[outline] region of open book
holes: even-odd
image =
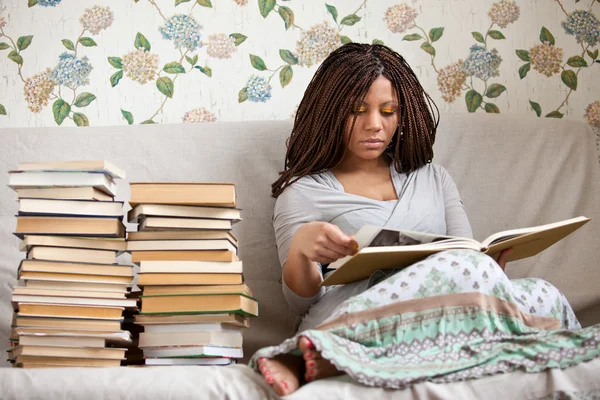
[[[534,256],[562,239],[588,222],[590,218],[581,216],[574,218],[541,226],[503,231],[492,235],[480,242],[473,239],[402,230],[391,229],[368,225],[363,226],[357,233],[354,238],[358,245],[359,250],[355,255],[344,257],[330,264],[327,268],[335,270],[326,277],[321,285],[332,285],[348,283],[370,277],[373,272],[380,269],[385,270],[405,267],[423,259],[432,254],[450,249],[470,249],[484,253],[494,258],[504,249],[514,248],[507,261],[512,261]]]

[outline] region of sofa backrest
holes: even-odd
[[[13,236],[17,206],[15,193],[7,187],[7,172],[23,161],[90,159],[106,159],[127,171],[127,180],[118,182],[118,200],[126,200],[129,196],[128,182],[157,181],[214,181],[235,183],[244,221],[235,225],[234,230],[240,241],[240,258],[244,261],[245,278],[260,303],[260,316],[243,336],[247,358],[259,347],[276,343],[292,333],[295,317],[289,312],[281,293],[281,276],[271,223],[274,201],[270,195],[271,185],[282,168],[285,154],[285,141],[291,131],[292,121],[283,121],[229,122],[77,128],[14,128],[1,130],[3,156],[0,160],[0,343],[8,343],[12,313],[10,295],[19,261],[25,255],[18,252],[18,239]],[[475,237],[481,239],[499,230],[548,223],[579,215],[593,217],[593,221],[564,241],[535,257],[508,265],[510,277],[538,276],[548,280],[563,290],[577,311],[597,310],[600,304],[600,294],[595,287],[600,280],[598,238],[600,234],[600,176],[592,132],[586,125],[576,122],[487,115],[443,115],[437,138],[434,161],[445,166],[457,183],[471,220]],[[129,263],[129,255],[122,255],[119,262]],[[600,321],[600,315],[593,315],[590,320]]]

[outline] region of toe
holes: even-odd
[[[298,346],[300,350],[304,353],[309,350],[314,349],[314,347],[311,341],[307,337],[303,336],[302,335],[298,341]]]

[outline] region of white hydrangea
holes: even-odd
[[[1,29],[6,26],[6,21],[4,17],[0,17],[0,29]]]
[[[95,35],[99,33],[102,30],[106,29],[112,25],[114,17],[112,11],[108,7],[96,6],[86,9],[82,15],[79,20],[84,28],[90,32]]]
[[[553,46],[547,41],[535,46],[529,50],[529,55],[531,64],[534,69],[548,77],[550,77],[561,71],[563,59],[563,49]]]
[[[47,67],[46,71],[40,73],[26,79],[24,86],[24,92],[25,98],[28,104],[28,107],[32,112],[37,113],[41,111],[43,106],[48,105],[49,98],[56,84],[50,78],[51,69]]]
[[[126,54],[122,58],[122,68],[125,75],[126,76],[142,85],[154,79],[156,75],[159,61],[158,55],[147,52],[143,49],[139,48]]]
[[[502,1],[493,4],[491,9],[488,14],[493,22],[502,28],[504,28],[510,24],[518,20],[520,13],[520,9],[516,2],[511,0],[500,0]]]
[[[309,67],[322,61],[334,50],[341,46],[341,39],[338,30],[330,26],[327,22],[314,25],[309,29],[302,32],[300,40],[296,43],[296,55],[299,61],[299,65]]]
[[[235,44],[235,39],[223,33],[213,34],[209,35],[207,46],[207,54],[211,57],[223,59],[231,58],[232,54],[237,50]]]
[[[216,122],[216,116],[205,108],[201,107],[202,108],[197,108],[190,111],[186,112],[183,118],[183,123],[189,123],[212,122]]]
[[[586,110],[585,116],[589,124],[597,128],[600,128],[600,100],[589,104]]]
[[[417,14],[416,10],[409,6],[403,3],[390,7],[386,12],[385,16],[385,20],[387,24],[389,30],[394,33],[403,33],[410,29],[416,27],[415,20],[418,14]]]

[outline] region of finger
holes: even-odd
[[[334,251],[327,248],[322,248],[318,250],[317,250],[316,254],[318,257],[336,260],[340,258],[345,257],[345,254]]]
[[[340,228],[332,224],[328,224],[326,230],[325,228],[325,233],[328,238],[335,243],[339,245],[352,247],[352,242],[354,242],[352,238],[344,233]]]
[[[322,243],[322,247],[334,252],[339,253],[342,257],[348,255],[353,255],[357,252],[352,247],[340,245],[326,238],[323,244]]]

